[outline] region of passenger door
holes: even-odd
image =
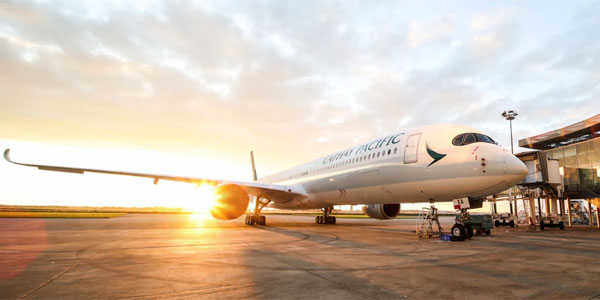
[[[407,138],[405,147],[404,156],[404,162],[405,164],[414,163],[418,161],[418,147],[421,135],[421,133],[416,133],[411,135]]]

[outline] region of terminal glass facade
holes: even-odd
[[[588,198],[593,198],[600,197],[600,138],[589,140],[574,144],[546,151],[550,158],[559,160],[559,165],[564,176],[565,190],[565,194],[574,194]]]

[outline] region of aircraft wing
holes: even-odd
[[[213,185],[230,184],[238,185],[246,190],[250,195],[258,197],[262,196],[268,198],[276,203],[284,203],[290,201],[295,198],[305,198],[307,195],[301,187],[296,185],[288,185],[290,186],[268,184],[253,182],[234,181],[191,177],[153,174],[118,171],[82,168],[42,165],[16,162],[10,159],[10,149],[4,150],[4,157],[8,162],[22,166],[35,167],[41,170],[64,172],[82,174],[86,172],[119,175],[141,177],[154,179],[155,185],[160,180],[164,180],[184,182],[195,184],[200,184],[204,183]]]

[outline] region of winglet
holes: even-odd
[[[6,149],[4,152],[3,157],[4,155],[5,160],[7,160],[9,162],[13,163],[13,162],[10,158],[10,149]]]
[[[10,157],[10,149],[6,149],[3,154],[5,160],[13,164],[25,166],[32,166],[30,165],[13,161]]]

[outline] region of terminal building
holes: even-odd
[[[551,131],[543,134],[519,140],[519,146],[527,148],[545,151],[549,158],[558,160],[561,173],[564,179],[563,186],[563,196],[573,199],[596,199],[600,197],[600,113],[590,118],[557,130]]]
[[[562,181],[557,197],[568,199],[569,211],[572,205],[571,199],[581,199],[586,200],[590,218],[590,226],[592,222],[592,212],[598,217],[600,202],[600,114],[568,126],[535,136],[519,140],[519,146],[525,148],[543,152],[548,159],[557,160]],[[571,217],[569,213],[569,224],[571,224]],[[520,156],[527,156],[527,152]]]

